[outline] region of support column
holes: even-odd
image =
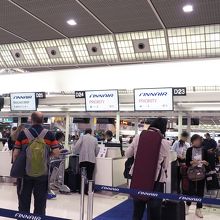
[[[137,116],[135,119],[135,135],[139,134],[138,133],[138,129],[139,131],[138,126],[138,121],[139,123],[138,118]]]
[[[93,132],[96,130],[97,118],[95,117],[91,117],[90,120],[90,126]]]
[[[187,131],[190,136],[191,130],[191,116],[188,116],[187,119]]]
[[[180,138],[181,137],[182,129],[182,121],[183,119],[182,112],[179,112],[178,119],[178,137]]]
[[[117,112],[116,119],[116,140],[119,141],[120,131],[120,112]]]
[[[18,119],[18,126],[21,125],[21,116],[19,116]]]
[[[65,148],[69,149],[69,141],[70,127],[70,113],[66,113],[66,126],[65,131],[66,129],[65,136]]]

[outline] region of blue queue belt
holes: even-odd
[[[60,217],[44,216],[40,216],[33,214],[20,213],[20,212],[14,210],[4,209],[0,208],[0,216],[3,217],[15,219],[33,220],[68,220],[70,219],[58,218]]]
[[[95,190],[98,191],[108,191],[112,192],[128,194],[132,196],[139,196],[149,198],[155,198],[169,200],[184,201],[197,202],[201,202],[205,204],[216,205],[220,205],[220,199],[204,198],[199,197],[195,196],[181,195],[176,194],[172,194],[153,192],[148,192],[135,189],[131,189],[125,188],[114,187],[99,185],[95,185]]]

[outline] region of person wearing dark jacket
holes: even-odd
[[[203,145],[203,147],[208,153],[208,161],[210,165],[211,170],[215,170],[215,161],[216,163],[215,153],[217,146],[217,142],[213,139],[212,139],[210,134],[208,133],[206,133],[205,136],[205,138],[202,145]]]
[[[188,148],[186,154],[186,165],[189,167],[194,167],[198,166],[199,167],[204,166],[208,166],[208,162],[207,161],[208,157],[207,152],[206,150],[202,148],[202,140],[200,135],[196,134],[192,136],[191,141],[192,147]],[[205,183],[205,179],[198,181],[190,181],[189,184],[189,190],[188,194],[194,196],[203,197],[204,195]],[[197,204],[196,213],[195,213],[197,217],[202,218],[203,218],[202,211],[202,203],[198,202]],[[188,216],[189,212],[189,207],[191,204],[191,202],[187,202],[186,205],[186,213]]]

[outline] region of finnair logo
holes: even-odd
[[[202,202],[202,199],[200,198],[190,197],[192,198],[184,196],[180,196],[179,199],[180,200],[194,202]]]
[[[140,92],[139,97],[143,96],[141,97],[151,97],[162,96],[166,96],[169,94],[166,92],[143,92],[145,93],[141,93]]]
[[[38,216],[30,215],[26,214],[16,213],[15,216],[15,218],[23,219],[34,220],[41,220],[42,218]]]
[[[108,191],[119,192],[119,189],[114,187],[108,187],[105,186],[101,187],[101,190]]]
[[[113,98],[114,96],[114,94],[110,93],[106,93],[102,94],[92,94],[91,93],[90,98]]]
[[[140,191],[138,191],[138,195],[145,196],[154,197],[158,197],[158,194],[156,193],[151,193]]]
[[[12,98],[17,100],[20,99],[18,100],[23,99],[32,99],[32,96],[15,96]]]

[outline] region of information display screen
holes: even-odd
[[[118,91],[116,90],[105,90],[103,91],[86,91],[86,111],[119,111],[119,106]]]
[[[161,88],[157,89],[136,89],[134,90],[135,98],[135,110],[138,111],[169,111],[173,110],[173,92],[172,88]]]
[[[13,93],[11,94],[10,95],[11,110],[13,111],[36,111],[37,108],[36,103],[36,97],[35,93]]]

